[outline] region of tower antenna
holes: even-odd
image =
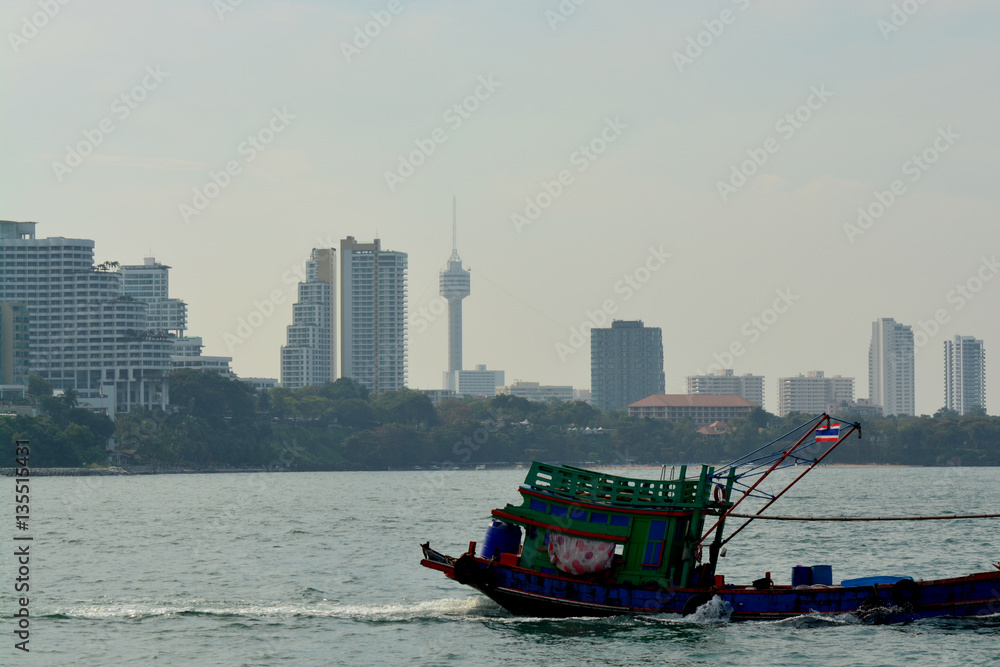
[[[453,250],[450,261],[460,261],[457,250],[457,197],[453,195]]]

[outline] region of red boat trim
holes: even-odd
[[[539,498],[571,505],[604,511],[609,511],[647,515],[660,516],[688,516],[693,514],[693,510],[679,511],[649,510],[628,508],[612,505],[607,505],[598,503],[578,501],[566,499],[554,494],[542,492],[521,488],[520,493],[524,495],[531,495]]]
[[[425,559],[422,559],[420,563],[421,565],[430,569],[437,570],[444,573],[450,577],[453,570],[453,567],[442,563],[439,563]]]
[[[515,522],[544,528],[551,532],[555,532],[604,541],[625,542],[629,539],[625,536],[612,536],[601,533],[593,533],[566,528],[559,527],[552,524],[525,518],[496,509],[491,512],[493,516]]]

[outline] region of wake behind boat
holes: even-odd
[[[493,519],[477,556],[475,541],[458,557],[447,556],[424,544],[422,565],[483,593],[514,614],[542,617],[601,616],[670,613],[689,615],[717,596],[732,608],[731,620],[782,619],[809,613],[856,614],[870,622],[895,623],[936,616],[970,616],[1000,613],[1000,570],[924,582],[897,576],[862,577],[833,583],[831,566],[794,567],[791,585],[776,585],[768,572],[754,582],[734,585],[715,572],[726,543],[766,509],[854,432],[860,436],[860,424],[840,425],[824,414],[796,430],[805,432],[792,448],[763,452],[768,446],[719,469],[703,465],[690,479],[685,466],[676,480],[648,480],[617,476],[574,467],[533,463],[520,489],[521,503],[492,511]],[[760,484],[776,470],[799,463],[809,467],[779,493],[772,496],[760,492]],[[726,520],[745,499],[766,497],[767,503],[729,536],[722,538]],[[815,445],[831,445],[821,456],[803,459],[802,452]]]

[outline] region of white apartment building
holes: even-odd
[[[147,329],[154,332],[166,332],[182,338],[187,327],[187,304],[179,299],[169,298],[169,266],[158,263],[153,257],[146,257],[143,265],[121,265],[119,269],[123,278],[123,291],[125,295],[148,304],[147,315]]]
[[[971,336],[955,336],[952,341],[944,341],[944,377],[945,407],[963,415],[974,406],[982,406],[985,410],[985,353],[983,341]]]
[[[231,379],[236,379],[236,375],[231,369],[232,357],[222,356],[211,356],[202,354],[203,344],[201,337],[173,338],[174,348],[171,358],[172,368],[177,369],[187,368],[197,370],[210,371]]]
[[[313,249],[306,263],[306,281],[298,283],[298,299],[292,308],[292,323],[286,327],[286,344],[280,349],[280,377],[282,386],[293,389],[308,386],[321,385],[337,380],[336,347],[336,249]]]
[[[94,240],[59,238],[36,239],[35,222],[0,221],[0,283],[4,286],[1,300],[22,302],[27,309],[30,325],[30,372],[42,376],[58,389],[75,389],[82,399],[108,399],[116,411],[128,411],[134,404],[165,408],[169,400],[167,378],[171,368],[172,341],[167,335],[147,331],[148,305],[124,294],[123,275],[113,262],[94,267]]]
[[[687,394],[728,395],[737,395],[757,405],[762,406],[764,399],[764,377],[747,373],[740,376],[734,375],[733,369],[725,369],[716,371],[710,375],[687,376]]]
[[[372,243],[358,243],[354,237],[349,236],[340,243],[340,271],[341,375],[352,379],[367,387],[372,394],[404,388],[407,382],[407,278],[408,258],[406,253],[382,250],[379,238]]]
[[[915,414],[914,367],[914,342],[912,328],[908,325],[903,325],[890,318],[882,318],[873,322],[869,356],[869,397],[872,402],[881,405],[885,416]]]
[[[458,370],[451,372],[445,372],[445,382],[446,388],[453,388],[457,396],[495,397],[498,387],[502,387],[505,383],[505,372],[501,370],[487,370],[485,364],[478,364],[475,370]]]
[[[819,415],[826,411],[829,404],[839,405],[841,401],[854,402],[854,389],[855,379],[840,376],[826,377],[823,371],[809,371],[804,375],[800,374],[793,377],[778,378],[778,415],[783,416],[795,412],[811,415]]]

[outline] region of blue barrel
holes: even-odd
[[[807,566],[793,566],[792,579],[791,583],[792,587],[801,586],[807,586],[813,584],[812,575],[812,568]]]
[[[484,558],[499,558],[501,554],[508,553],[517,554],[520,546],[521,538],[521,529],[514,525],[493,519],[487,529],[480,554]]]
[[[826,565],[816,565],[811,568],[812,585],[821,585],[832,586],[832,566]]]

